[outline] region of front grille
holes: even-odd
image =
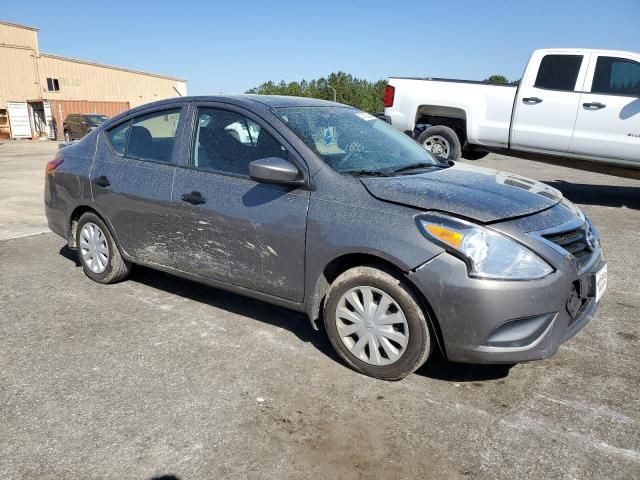
[[[561,247],[575,257],[581,269],[589,262],[593,253],[596,248],[595,237],[591,234],[589,225],[585,223],[581,226],[575,229],[559,233],[544,235],[545,238]]]

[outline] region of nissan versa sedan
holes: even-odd
[[[480,363],[512,363],[548,357],[589,322],[607,285],[607,267],[601,252],[598,232],[589,219],[558,191],[538,182],[507,173],[440,160],[404,134],[365,112],[335,103],[301,97],[249,96],[183,97],[140,106],[107,121],[78,142],[62,149],[46,168],[45,204],[49,227],[76,250],[86,276],[99,283],[112,283],[125,279],[136,263],[306,313],[314,329],[323,327],[342,360],[360,373],[387,380],[400,379],[421,366],[437,350],[452,361]]]

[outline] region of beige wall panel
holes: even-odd
[[[44,54],[40,58],[40,74],[42,85],[46,86],[46,77],[58,78],[60,87],[60,92],[46,92],[46,98],[64,100],[90,100],[94,101],[127,102],[133,107],[153,101],[178,96],[174,88],[186,94],[186,83],[179,80],[87,63]]]
[[[42,91],[38,83],[38,77],[36,71],[35,51],[26,49],[5,47],[0,45],[0,108],[6,108],[6,101],[21,101],[38,99],[42,97]]]
[[[37,35],[37,30],[30,27],[21,26],[0,22],[0,44],[26,47],[34,50],[38,50]]]

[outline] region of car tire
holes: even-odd
[[[481,159],[485,157],[489,154],[489,152],[473,150],[466,150],[462,152],[462,157],[468,160],[477,160]]]
[[[421,302],[404,279],[387,270],[371,266],[360,266],[348,270],[337,277],[330,287],[324,306],[324,324],[330,341],[338,354],[346,364],[362,374],[385,380],[400,380],[424,364],[434,349],[434,336],[430,331],[425,312],[421,306]],[[366,306],[372,306],[370,317],[366,320],[367,313],[358,316],[358,308],[366,309]],[[367,321],[359,323],[355,321],[354,312],[359,319]],[[398,322],[394,324],[384,324],[392,319]],[[383,299],[386,306],[382,312]],[[359,300],[353,300],[354,293]],[[359,307],[353,305],[360,301]],[[404,336],[405,340],[397,340]],[[346,307],[351,313],[345,312]],[[371,291],[370,297],[367,289]],[[367,345],[362,347],[359,343]],[[392,358],[399,354],[398,358]]]
[[[123,259],[112,235],[109,229],[99,216],[91,212],[87,212],[80,217],[76,229],[76,243],[78,258],[86,275],[91,279],[99,283],[107,284],[119,282],[127,277],[131,270],[131,264]]]
[[[438,157],[454,161],[460,159],[462,150],[460,140],[454,130],[444,125],[436,125],[428,128],[421,133],[417,140],[422,146]]]
[[[65,131],[64,134],[64,138],[66,142],[68,142],[72,141],[71,136],[69,131]]]

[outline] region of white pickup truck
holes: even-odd
[[[559,158],[578,159],[579,168],[593,169],[602,166],[640,173],[640,53],[584,49],[544,49],[533,52],[519,85],[430,78],[390,78],[384,95],[385,115],[393,126],[413,136],[433,153],[454,160],[461,156],[470,159],[479,159],[490,151],[538,159]]]

